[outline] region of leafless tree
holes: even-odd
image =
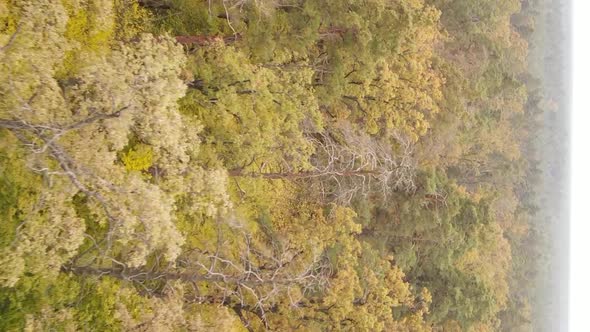
[[[157,257],[151,265],[140,268],[129,268],[123,263],[115,264],[110,267],[87,266],[71,264],[64,266],[62,270],[80,275],[109,276],[135,284],[145,291],[148,295],[155,296],[162,294],[171,282],[182,282],[191,286],[193,291],[186,294],[186,301],[190,303],[217,303],[231,307],[235,310],[244,310],[256,314],[268,328],[267,311],[271,309],[278,296],[286,296],[293,307],[298,307],[300,299],[292,294],[305,294],[323,289],[328,286],[332,272],[330,262],[322,255],[303,260],[298,258],[303,252],[286,249],[274,249],[270,254],[252,240],[250,235],[243,232],[243,247],[238,257],[231,257],[223,253],[222,247],[224,243],[222,236],[218,233],[217,251],[211,252],[195,249],[184,253],[174,264],[166,263]],[[204,282],[209,285],[209,289],[205,291],[198,288]],[[237,312],[242,319],[247,320],[241,312]]]
[[[385,197],[393,191],[412,192],[417,188],[414,181],[416,166],[413,156],[413,144],[409,138],[397,132],[392,133],[396,146],[376,139],[353,128],[348,124],[341,124],[333,131],[309,135],[308,139],[315,148],[315,153],[311,159],[311,169],[300,171],[294,170],[286,164],[276,172],[247,173],[240,169],[230,171],[231,176],[240,176],[259,177],[269,179],[284,179],[296,181],[305,181],[325,199],[342,204],[349,204],[355,195],[368,195],[372,193],[378,193]]]

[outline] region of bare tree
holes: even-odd
[[[269,179],[283,179],[297,181],[306,181],[326,199],[343,204],[348,204],[356,194],[367,195],[374,193],[379,193],[385,197],[393,191],[413,192],[416,187],[414,182],[416,165],[412,156],[414,146],[409,138],[397,132],[392,133],[398,147],[393,146],[354,129],[348,124],[340,124],[334,132],[324,132],[308,136],[309,141],[315,148],[315,153],[311,159],[311,169],[300,171],[291,169],[288,164],[276,172],[247,173],[240,169],[230,171],[230,176],[238,176],[259,177]]]
[[[222,236],[218,237],[217,250],[213,252],[195,249],[184,253],[174,264],[166,263],[160,264],[164,261],[156,257],[154,264],[140,268],[131,268],[122,263],[107,267],[88,266],[72,264],[64,266],[61,270],[80,275],[109,276],[135,284],[152,296],[162,295],[172,282],[182,282],[190,285],[193,291],[186,294],[186,301],[190,303],[217,303],[232,307],[238,314],[242,320],[246,320],[240,310],[244,310],[256,314],[268,328],[266,316],[268,310],[272,309],[279,295],[286,296],[293,307],[298,307],[301,296],[310,292],[319,291],[327,287],[332,273],[331,267],[326,257],[322,255],[315,256],[310,259],[298,259],[302,251],[276,249],[270,254],[265,252],[264,248],[254,242],[249,234],[243,232],[243,246],[239,257],[230,257],[224,254],[222,249],[223,241]],[[199,288],[203,281],[210,286],[205,292]],[[247,327],[250,322],[244,321]]]

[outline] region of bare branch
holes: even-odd
[[[395,147],[377,140],[352,128],[349,124],[339,124],[335,132],[326,132],[309,135],[308,140],[315,148],[315,153],[311,158],[312,169],[301,171],[254,173],[243,173],[241,169],[232,170],[228,173],[232,176],[239,176],[258,177],[268,179],[281,179],[295,181],[305,181],[310,184],[313,191],[320,193],[324,199],[346,205],[350,203],[356,195],[366,196],[373,193],[378,193],[386,198],[392,191],[413,192],[416,187],[414,182],[416,166],[413,156],[413,144],[409,138],[397,132],[393,132],[393,138],[397,144],[398,151],[394,152]]]

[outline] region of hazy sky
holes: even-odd
[[[572,190],[571,211],[572,221],[571,225],[570,292],[570,331],[590,331],[590,314],[588,310],[588,302],[590,298],[590,215],[588,207],[590,203],[590,140],[590,102],[588,98],[590,89],[590,22],[588,18],[590,11],[590,0],[574,0],[573,5],[573,101],[572,126],[572,177],[571,186]]]

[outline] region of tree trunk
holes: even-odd
[[[176,36],[175,38],[177,42],[185,46],[199,46],[201,47],[210,45],[216,42],[220,42],[222,41],[227,45],[231,44],[241,39],[241,34],[226,36],[210,35],[184,35]]]
[[[214,275],[195,272],[178,272],[172,271],[150,272],[146,269],[130,268],[125,269],[119,268],[101,268],[85,266],[63,266],[61,270],[67,273],[72,273],[76,275],[109,276],[122,280],[133,282],[139,282],[152,280],[173,281],[192,282],[209,281],[230,284],[236,284],[247,285],[251,287],[270,285],[274,286],[279,285],[283,286],[295,284],[298,282],[290,278],[264,279],[259,279],[253,278],[247,273],[238,276],[224,275],[220,273]]]
[[[320,39],[321,40],[326,40],[338,38],[342,38],[346,33],[351,32],[355,33],[356,31],[353,29],[348,28],[344,27],[328,27],[330,28],[321,29],[318,31]]]
[[[161,0],[138,0],[138,4],[143,7],[150,9],[168,10],[172,7],[165,1]]]
[[[314,178],[326,176],[350,177],[361,176],[371,176],[380,174],[376,171],[367,170],[353,171],[319,171],[297,172],[282,172],[260,173],[245,173],[240,169],[235,169],[228,172],[231,177],[249,177],[254,178],[277,179],[285,179],[292,180],[310,178]]]

